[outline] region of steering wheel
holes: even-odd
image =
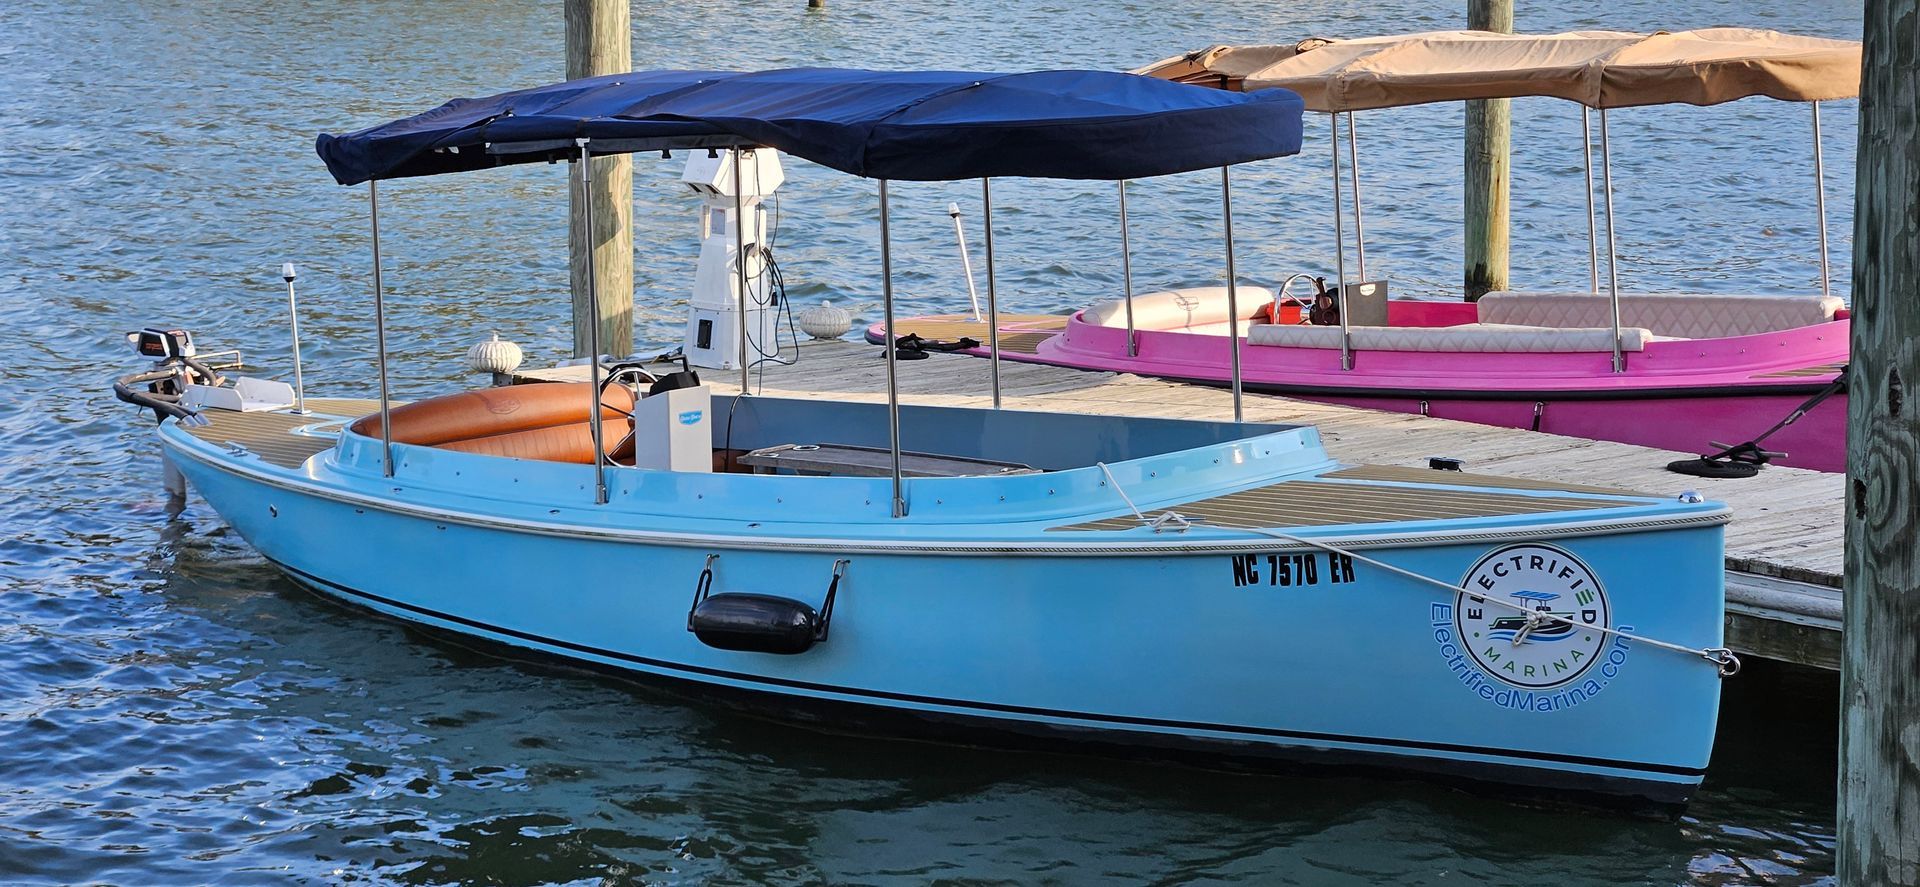
[[[1310,315],[1313,305],[1312,298],[1290,294],[1290,289],[1293,283],[1301,279],[1312,280],[1312,275],[1305,273],[1297,273],[1286,278],[1274,300],[1272,308],[1273,322],[1279,323],[1281,304],[1286,300],[1290,300],[1300,308],[1299,318],[1295,323],[1302,325],[1311,324]]]
[[[617,385],[626,386],[633,397],[632,402],[636,404],[642,396],[639,390],[640,383],[651,384],[658,381],[658,377],[635,363],[614,364],[607,376],[603,379],[597,392],[597,404],[604,409],[610,409],[626,417],[627,432],[613,445],[604,447],[602,455],[608,463],[617,464],[613,456],[634,439],[637,430],[634,412],[605,402],[605,394],[610,387]]]

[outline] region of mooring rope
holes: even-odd
[[[1595,631],[1706,660],[1716,666],[1721,676],[1728,677],[1740,672],[1741,662],[1729,648],[1698,648],[1665,641],[1604,626],[1583,626],[1570,618],[1481,595],[1451,582],[1422,574],[1328,543],[1261,527],[1220,527],[1241,530],[1350,558],[1388,572],[1458,594],[1464,594],[1474,601],[1507,608],[1523,615],[1527,622],[1512,640],[1514,647],[1523,644],[1534,629],[1557,623],[1563,623],[1578,629]],[[1151,518],[1133,502],[1104,462],[1097,462],[1105,477],[1140,522],[1157,533],[1167,531],[1182,532],[1196,525],[1195,521],[1169,509]]]

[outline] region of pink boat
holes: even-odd
[[[1860,44],[1738,28],[1650,35],[1599,32],[1538,36],[1453,32],[1255,47],[1218,47],[1156,63],[1141,73],[1234,89],[1289,88],[1334,122],[1334,206],[1340,207],[1338,116],[1348,114],[1349,159],[1353,158],[1352,111],[1447,100],[1545,95],[1566,98],[1599,112],[1610,286],[1601,292],[1598,234],[1594,232],[1589,292],[1491,292],[1472,303],[1388,299],[1384,282],[1368,281],[1361,241],[1357,283],[1347,284],[1342,211],[1335,210],[1341,284],[1304,298],[1287,291],[1299,274],[1275,290],[1237,282],[1228,250],[1228,285],[1131,295],[1097,304],[1065,317],[923,317],[900,321],[900,333],[939,341],[970,337],[981,344],[963,353],[1094,370],[1125,372],[1345,404],[1711,455],[1698,465],[1708,474],[1750,472],[1767,462],[1826,471],[1845,470],[1845,371],[1851,328],[1843,301],[1828,292],[1823,188],[1820,194],[1822,287],[1815,295],[1620,294],[1613,266],[1611,171],[1606,142],[1607,108],[1674,102],[1704,105],[1755,95],[1812,103],[1815,179],[1819,180],[1818,102],[1857,93]],[[1357,166],[1351,163],[1356,241],[1361,239]],[[885,328],[869,328],[868,341],[886,342]],[[1590,232],[1596,231],[1589,187]]]
[[[1711,453],[1718,443],[1751,441],[1832,385],[1848,356],[1849,320],[1838,299],[1813,296],[1638,295],[1621,297],[1626,371],[1611,372],[1610,328],[1590,316],[1608,313],[1607,299],[1589,294],[1490,293],[1476,304],[1390,300],[1386,326],[1352,326],[1352,369],[1341,369],[1340,327],[1288,324],[1290,304],[1277,325],[1264,316],[1272,294],[1247,285],[1238,294],[1257,309],[1243,319],[1242,374],[1246,390],[1688,452]],[[1224,286],[1149,294],[1134,298],[1136,356],[1128,356],[1123,302],[1116,300],[1049,321],[1026,316],[1001,324],[1002,358],[1086,369],[1125,372],[1221,386],[1231,384]],[[1828,471],[1845,469],[1845,392],[1827,398],[1766,440],[1767,449],[1787,453],[1775,463]],[[985,342],[984,330],[957,316],[901,320],[902,334],[942,340],[968,335]],[[884,342],[884,327],[874,325],[867,338]],[[985,345],[963,352],[987,356]]]

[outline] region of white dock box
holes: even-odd
[[[705,385],[666,391],[641,398],[635,408],[635,468],[710,473],[712,469],[713,449],[710,391]]]

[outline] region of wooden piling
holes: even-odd
[[[1864,49],[1857,163],[1849,416],[1842,672],[1841,777],[1838,806],[1837,871],[1843,885],[1920,885],[1920,541],[1920,391],[1908,392],[1920,379],[1920,306],[1912,294],[1920,267],[1920,109],[1920,0],[1865,0]]]
[[[1470,302],[1490,291],[1503,290],[1509,287],[1510,99],[1471,100],[1465,103],[1464,264],[1464,296]],[[1468,23],[1469,29],[1513,33],[1513,0],[1468,0]]]
[[[632,317],[633,304],[632,179],[631,159],[626,154],[593,159],[591,195],[596,231],[585,231],[585,198],[576,178],[571,185],[569,239],[575,358],[589,354],[588,324],[593,322],[587,298],[588,273],[596,274],[601,348],[616,355],[628,354],[633,348]],[[568,80],[631,71],[631,32],[628,0],[564,0]]]

